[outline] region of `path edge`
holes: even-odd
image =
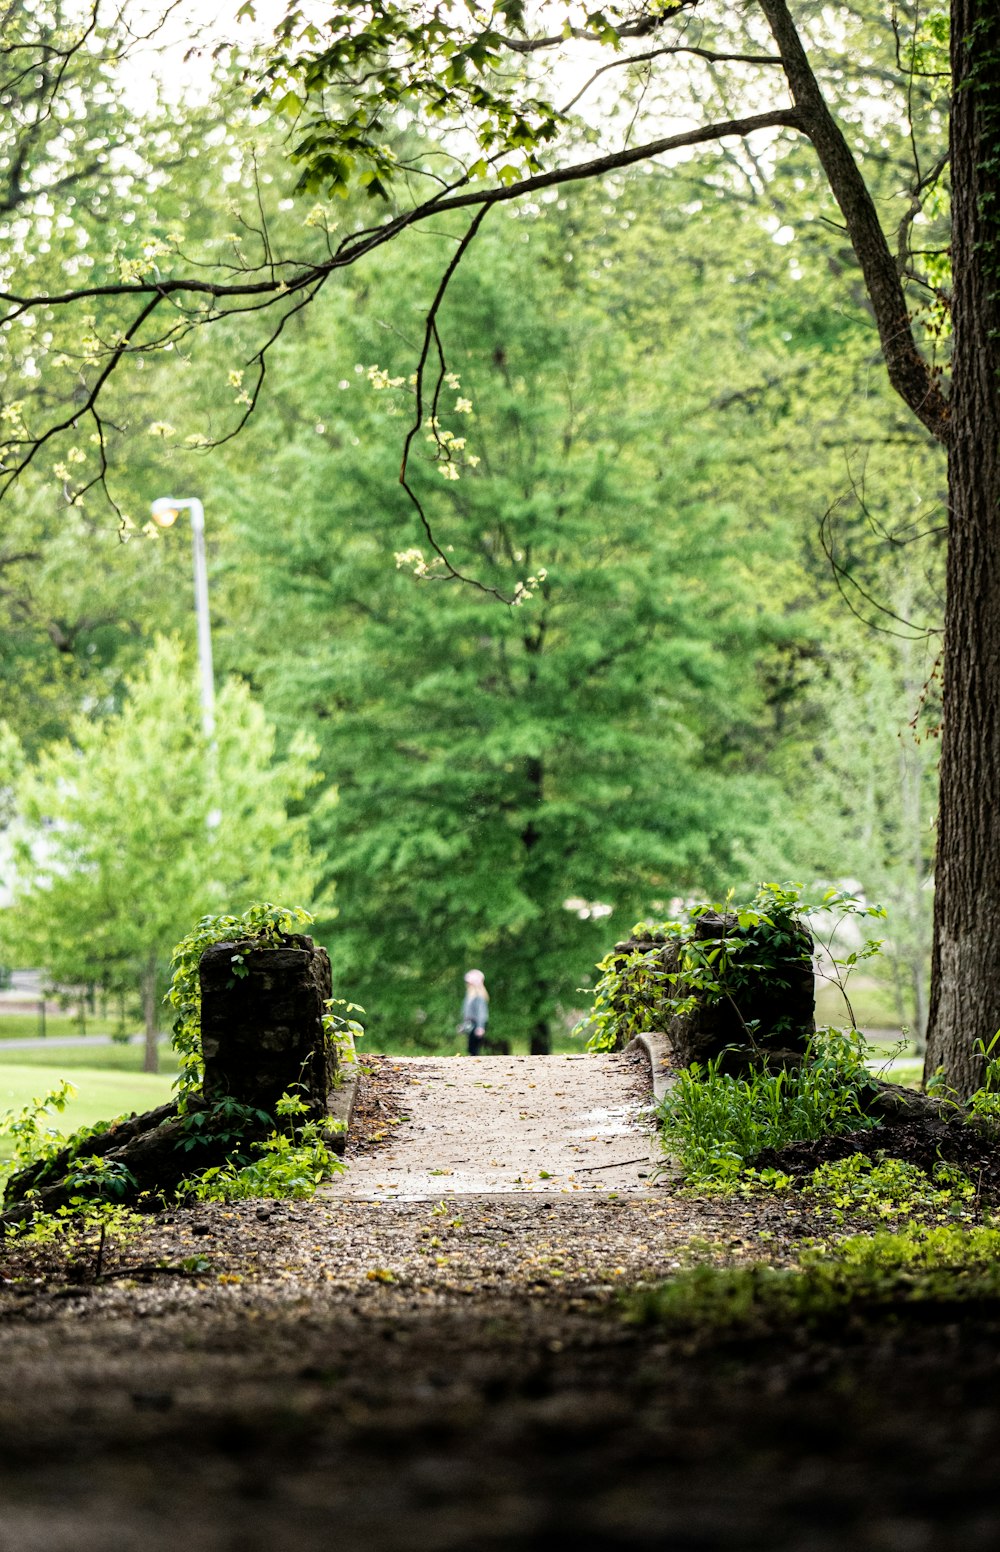
[[[327,1102],[327,1121],[336,1124],[336,1130],[332,1125],[327,1132],[327,1144],[336,1155],[343,1155],[354,1110],[360,1078],[360,1066],[352,1034],[348,1031],[340,1031],[337,1038],[338,1072],[341,1076],[341,1082],[330,1092]]]
[[[660,1104],[674,1078],[674,1072],[670,1065],[670,1058],[672,1047],[669,1037],[663,1032],[642,1032],[633,1037],[625,1048],[625,1052],[640,1052],[645,1058],[649,1066],[650,1080],[654,1102]]]

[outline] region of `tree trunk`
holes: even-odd
[[[1000,151],[1000,17],[994,0],[952,0],[953,105],[951,135],[952,150],[954,363],[949,458],[949,541],[944,649],[944,690],[934,934],[926,1073],[943,1066],[948,1082],[965,1096],[982,1080],[980,1041],[987,1047],[1000,1026],[1000,518],[1000,213],[996,159]]]
[[[157,962],[155,955],[150,957],[142,975],[141,990],[145,1031],[145,1043],[143,1067],[144,1072],[156,1073],[159,1069],[158,1043]]]
[[[530,1036],[530,1055],[551,1055],[551,1035],[548,1021],[544,1019],[539,1019],[532,1026]]]
[[[541,833],[534,819],[543,809],[545,770],[541,757],[527,757],[525,764],[525,781],[528,809],[532,816],[522,832],[521,840],[525,855],[523,874],[525,893],[540,906],[538,920],[529,928],[533,935],[541,934],[544,939],[545,903],[547,896],[547,881],[540,876],[544,868],[544,860],[538,850]],[[529,1010],[529,1050],[531,1055],[551,1055],[551,1035],[549,1018],[546,1011],[549,989],[539,973],[531,979],[534,1007]],[[532,652],[540,651],[541,641],[541,636],[528,650]],[[544,954],[544,947],[535,951]]]

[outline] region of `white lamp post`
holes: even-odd
[[[153,501],[151,508],[152,520],[159,526],[164,528],[172,526],[182,510],[190,512],[193,550],[195,603],[197,623],[201,701],[203,727],[206,738],[212,740],[215,728],[214,693],[214,681],[208,599],[208,592],[204,534],[204,510],[202,502],[197,498],[183,498],[163,497]]]

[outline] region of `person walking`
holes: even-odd
[[[467,1036],[469,1056],[476,1056],[480,1054],[489,1017],[489,995],[485,985],[483,973],[476,968],[464,974],[465,991],[459,1032]]]

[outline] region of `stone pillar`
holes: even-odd
[[[683,1065],[721,1057],[724,1070],[739,1072],[762,1063],[775,1068],[798,1061],[814,1031],[815,984],[812,957],[813,941],[808,929],[800,924],[794,941],[783,960],[775,964],[769,974],[744,975],[739,993],[714,1000],[696,991],[697,1005],[691,1013],[671,1017],[666,1025],[676,1060]],[[730,937],[737,946],[743,936],[736,917],[709,911],[695,920],[694,933],[696,942]],[[677,967],[678,949],[676,943],[665,946],[662,965],[667,971]],[[674,996],[684,997],[688,991],[681,980],[674,986]]]
[[[305,935],[287,935],[277,947],[262,947],[252,942],[217,943],[204,951],[200,962],[202,1047],[205,1067],[204,1093],[209,1102],[228,1096],[273,1114],[276,1102],[285,1091],[300,1092],[316,1118],[324,1117],[336,1070],[336,1054],[323,1029],[324,1004],[331,995],[331,973],[327,952]],[[246,975],[235,974],[242,967]]]
[[[629,954],[647,954],[662,980],[653,980],[646,993],[647,1029],[668,1035],[676,1062],[681,1066],[721,1057],[724,1070],[739,1072],[756,1065],[780,1066],[798,1061],[814,1031],[814,975],[812,959],[813,941],[808,929],[800,923],[794,943],[769,975],[743,975],[738,995],[715,1000],[695,989],[696,1007],[687,1014],[675,1014],[665,1005],[668,998],[684,999],[690,991],[681,978],[670,982],[666,977],[677,973],[680,949],[676,938],[635,937],[615,945],[614,953],[622,970]],[[707,911],[694,921],[693,936],[697,942],[729,937],[737,947],[743,935],[736,916]]]

